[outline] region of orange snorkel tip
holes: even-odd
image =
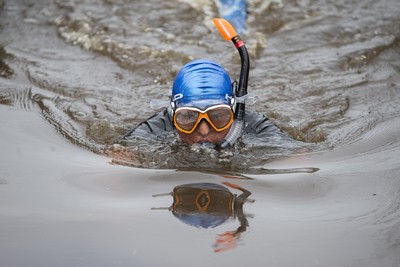
[[[212,19],[213,22],[224,39],[228,41],[232,40],[234,37],[238,35],[233,27],[229,22],[224,19],[220,18],[216,18]]]

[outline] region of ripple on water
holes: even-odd
[[[4,185],[9,183],[8,182],[7,179],[0,177],[0,185]]]

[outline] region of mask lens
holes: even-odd
[[[187,131],[188,131],[192,130],[196,123],[199,115],[199,112],[192,110],[186,110],[184,109],[179,111],[175,114],[176,118],[176,122],[178,125],[178,126]]]
[[[216,128],[221,129],[225,127],[231,120],[232,118],[232,113],[230,109],[229,108],[221,107],[219,108],[213,109],[208,111],[207,114],[209,118]]]
[[[232,111],[230,107],[226,105],[221,105],[217,106],[211,107],[204,112],[196,108],[189,107],[187,108],[184,107],[177,110],[174,115],[174,124],[179,130],[189,134],[192,133],[197,126],[199,122],[203,119],[207,120],[213,128],[217,131],[222,131],[229,127],[233,121],[233,115]]]

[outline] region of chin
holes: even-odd
[[[197,144],[200,144],[201,147],[208,148],[215,148],[216,144],[209,142],[202,142]]]
[[[217,139],[213,139],[205,138],[204,140],[204,138],[200,140],[196,143],[207,143],[215,145],[220,143],[221,142]]]

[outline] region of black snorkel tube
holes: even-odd
[[[223,148],[233,145],[236,140],[241,136],[243,129],[244,125],[245,107],[245,97],[247,94],[247,89],[249,73],[250,65],[248,53],[247,49],[244,43],[236,32],[232,25],[224,19],[220,18],[215,18],[212,20],[222,36],[226,40],[231,40],[237,49],[240,55],[241,61],[241,69],[238,88],[237,88],[235,93],[236,99],[236,106],[234,116],[234,121],[228,133],[224,139],[219,146]]]

